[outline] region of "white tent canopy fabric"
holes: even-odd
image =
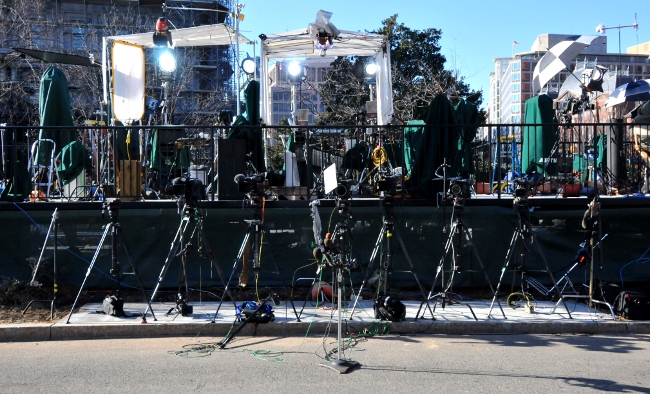
[[[340,30],[340,34],[333,40],[333,46],[326,51],[326,56],[373,56],[378,67],[377,78],[377,120],[380,125],[388,123],[393,111],[390,57],[390,46],[386,37],[382,35],[344,30]],[[301,58],[320,57],[320,50],[314,48],[314,41],[310,36],[308,29],[301,29],[288,32],[269,35],[262,41],[262,54],[260,75],[267,75],[270,61],[276,59]],[[270,82],[268,78],[262,78],[260,86],[260,92],[262,104],[260,109],[262,118],[268,120],[271,114],[271,93]]]
[[[239,34],[230,26],[223,24],[208,25],[170,30],[172,37],[172,43],[174,47],[191,47],[204,46],[235,45],[237,41],[241,44],[249,44],[251,41],[243,35]],[[102,60],[104,80],[104,99],[106,102],[108,94],[107,71],[108,41],[120,41],[141,46],[144,48],[153,48],[153,30],[152,32],[104,37],[103,42]]]
[[[247,44],[251,41],[239,33],[239,36],[232,27],[224,24],[214,24],[208,25],[171,30],[173,47],[187,47],[204,46],[227,45],[235,44],[238,36],[240,44]],[[147,48],[154,47],[153,38],[153,32],[105,37],[109,40],[117,40],[134,44]]]

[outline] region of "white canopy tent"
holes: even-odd
[[[178,47],[215,46],[222,45],[248,44],[252,42],[229,26],[224,24],[213,24],[188,28],[176,29],[171,30],[173,46]],[[144,48],[154,48],[153,31],[144,33],[104,37],[103,41],[102,56],[103,85],[104,93],[104,101],[108,102],[108,55],[108,41],[120,41],[140,46]],[[124,59],[125,62],[130,59]],[[235,67],[239,67],[238,63]]]
[[[340,30],[340,34],[333,41],[333,46],[325,52],[327,56],[370,56],[374,58],[378,68],[376,77],[377,97],[377,121],[380,126],[389,122],[393,111],[390,54],[390,47],[387,37],[377,34]],[[308,29],[302,29],[289,32],[268,35],[261,42],[262,52],[260,75],[268,75],[269,61],[276,59],[320,57],[320,50],[314,48],[314,40],[310,35]],[[260,86],[261,107],[260,111],[263,119],[268,120],[271,114],[271,91],[269,78],[262,78]]]

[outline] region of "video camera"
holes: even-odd
[[[117,215],[120,207],[121,201],[119,198],[109,198],[105,200],[104,200],[102,204],[102,219],[104,216],[105,210],[108,209],[111,221],[117,221]]]
[[[530,195],[534,194],[534,189],[539,183],[541,175],[537,173],[531,173],[522,178],[518,178],[514,179],[514,187],[515,185],[514,194],[515,198],[525,199]]]
[[[448,191],[448,198],[457,199],[462,199],[471,198],[471,187],[473,184],[473,179],[451,179]]]
[[[234,181],[238,184],[238,191],[247,195],[248,198],[259,197],[265,196],[265,174],[257,174],[249,176],[246,176],[242,174],[235,175]]]
[[[389,176],[380,176],[380,177],[376,184],[377,190],[378,192],[382,192],[386,195],[392,195],[396,194],[397,187],[401,179],[401,175],[391,175]]]
[[[197,201],[206,198],[206,191],[203,183],[200,179],[192,178],[186,174],[186,175],[173,179],[169,185],[166,188],[165,192],[179,198],[184,197],[186,201],[191,202]]]
[[[351,198],[351,186],[357,185],[358,181],[351,179],[343,180],[338,182],[338,186],[334,190],[335,195],[338,200],[346,200]]]

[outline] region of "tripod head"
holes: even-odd
[[[513,208],[518,214],[521,228],[524,233],[528,233],[530,226],[530,214],[528,202],[528,197],[534,193],[534,187],[536,187],[539,181],[539,177],[537,173],[536,175],[529,178],[518,178],[514,180],[515,190],[514,189]]]
[[[102,204],[102,219],[104,216],[107,208],[109,213],[109,218],[112,223],[117,223],[118,214],[120,206],[121,200],[118,198],[110,198],[104,200]]]

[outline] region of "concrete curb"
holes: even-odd
[[[396,323],[386,322],[377,323],[357,322],[348,322],[343,325],[343,330],[355,333],[384,324],[390,333],[467,335],[474,334],[650,334],[650,322],[598,321],[558,321],[544,322],[498,321],[468,321],[464,322],[420,320]],[[179,336],[206,336],[223,337],[230,331],[231,324],[207,323],[160,324],[156,323],[138,324],[67,324],[61,322],[54,324],[14,324],[0,325],[0,342],[90,339],[162,337]],[[324,322],[304,323],[292,322],[274,322],[257,326],[256,336],[303,336],[307,333],[319,335],[325,332],[330,323]],[[239,332],[237,336],[252,336],[255,326],[250,323]],[[331,326],[330,331],[336,330]]]

